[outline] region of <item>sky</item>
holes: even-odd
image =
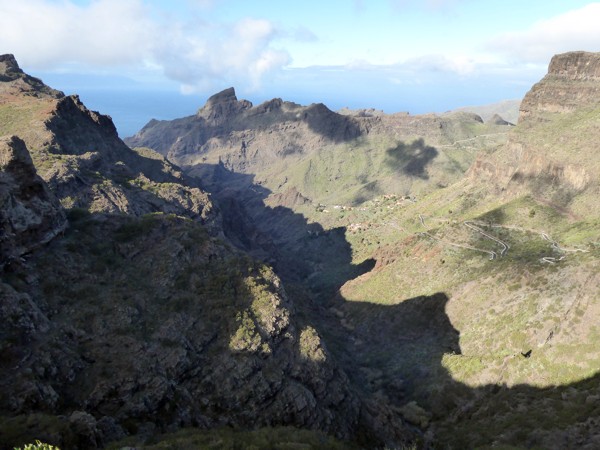
[[[239,97],[258,103],[277,97],[303,104],[322,102],[332,109],[373,107],[388,112],[407,111],[411,113],[440,112],[462,106],[483,104],[522,97],[545,73],[552,55],[571,50],[600,51],[600,2],[569,0],[315,0],[292,1],[277,0],[0,0],[0,53],[13,53],[24,70],[43,79],[46,83],[69,94],[77,92],[88,107],[112,116],[122,136],[131,135],[152,118],[168,119],[191,114],[211,95],[233,85]]]

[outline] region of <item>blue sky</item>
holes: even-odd
[[[244,0],[0,0],[0,53],[14,53],[23,68],[68,93],[79,92],[88,106],[113,116],[122,134],[129,134],[152,117],[191,114],[210,94],[234,85],[239,96],[257,102],[277,97],[302,103],[322,102],[335,109],[345,106],[420,113],[522,97],[532,84],[544,75],[551,55],[571,50],[600,51],[600,2],[569,0],[325,0],[284,1]]]

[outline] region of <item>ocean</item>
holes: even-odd
[[[77,93],[87,108],[111,116],[121,138],[132,136],[152,119],[163,120],[170,120],[186,116],[194,115],[201,106],[205,103],[206,99],[198,96],[183,95],[173,91],[141,90],[114,90],[92,89],[79,89]]]

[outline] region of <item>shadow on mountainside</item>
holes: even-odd
[[[350,244],[345,240],[343,229],[326,230],[286,207],[267,207],[263,201],[270,193],[266,188],[253,184],[253,175],[235,174],[220,165],[204,167],[204,181],[222,206],[229,235],[235,239],[260,236],[257,241],[247,240],[247,250],[264,252],[288,287],[296,285],[308,286],[313,302],[295,301],[309,323],[315,325],[363,398],[365,421],[389,442],[400,416],[417,427],[432,431],[423,435],[423,441],[433,448],[456,449],[509,445],[525,448],[599,448],[600,439],[600,375],[568,385],[542,388],[527,385],[507,386],[502,383],[471,387],[453,379],[446,365],[455,360],[467,365],[474,357],[462,354],[459,342],[460,331],[454,328],[445,310],[449,297],[444,293],[405,299],[392,306],[345,300],[338,290],[344,282],[372,269],[374,260],[358,266],[352,264]],[[414,150],[426,152],[423,161],[435,157],[435,149],[424,148],[417,142]],[[534,351],[513,356],[535,365],[536,355]],[[292,297],[299,293],[291,287]],[[260,248],[252,247],[258,242]]]
[[[310,130],[329,141],[337,143],[345,142],[359,137],[362,132],[360,124],[350,117],[336,113],[323,104],[319,103],[303,106],[283,101],[279,99],[273,99],[243,112],[240,117],[230,122],[231,130],[240,131],[297,122],[303,122],[307,124]]]
[[[264,201],[271,193],[255,183],[252,175],[236,174],[221,166],[205,166],[203,181],[221,206],[226,234],[237,246],[273,265],[285,282],[287,296],[273,272],[215,237],[195,221],[182,218],[189,206],[174,207],[175,214],[143,214],[167,209],[158,196],[132,187],[127,204],[146,201],[139,211],[114,208],[127,214],[90,213],[73,208],[68,216],[72,226],[48,243],[3,264],[0,278],[0,448],[19,447],[37,438],[71,449],[93,449],[132,434],[142,439],[184,427],[232,429],[288,425],[321,430],[342,438],[359,440],[366,449],[379,445],[395,449],[419,434],[429,447],[463,449],[517,445],[523,448],[600,448],[600,375],[564,386],[542,388],[496,384],[472,388],[454,380],[447,369],[447,358],[474,358],[460,353],[460,332],[451,323],[445,309],[449,299],[445,292],[399,300],[394,306],[347,300],[337,293],[343,283],[373,269],[374,260],[356,266],[343,228],[328,230],[285,207],[266,207]],[[60,198],[84,196],[79,206],[91,206],[97,194],[110,198],[107,179],[121,185],[139,174],[156,183],[177,184],[180,179],[168,163],[144,162],[121,143],[110,120],[85,109],[75,97],[67,97],[46,124],[54,139],[29,147],[63,155],[52,186]],[[320,136],[338,142],[354,138],[360,131],[356,122],[329,111],[322,104],[294,110],[293,120],[304,121]],[[437,151],[420,140],[387,150],[390,167],[424,179]],[[233,109],[219,108],[207,112],[218,123],[234,123],[237,100],[231,90]],[[164,128],[156,128],[156,148],[170,148],[180,136],[179,130],[163,137]],[[195,126],[203,125],[196,115],[178,122],[196,148]],[[536,349],[514,357],[536,364]],[[9,194],[2,206],[27,212],[27,208],[13,202]],[[35,91],[58,95],[29,77]],[[256,121],[280,120],[282,115],[262,116],[258,107]],[[262,108],[265,115],[282,104],[275,100]],[[20,78],[13,56],[2,58]],[[7,71],[0,81],[15,79]]]
[[[195,166],[194,172],[201,175],[203,188],[211,193],[216,200],[221,210],[225,233],[228,238],[250,254],[271,264],[284,280],[310,286],[311,291],[320,299],[329,300],[343,283],[371,270],[375,265],[375,260],[368,260],[358,265],[352,264],[352,250],[345,238],[345,227],[326,230],[318,223],[308,223],[304,216],[282,206],[268,207],[264,202],[272,192],[264,187],[253,183],[254,175],[231,172],[223,164],[213,165],[204,164]]]
[[[344,282],[373,269],[373,260],[355,266],[343,229],[326,230],[286,207],[265,207],[264,200],[271,192],[254,184],[252,175],[236,174],[219,165],[205,167],[205,184],[221,206],[226,234],[238,246],[272,264],[285,283],[296,324],[284,329],[286,296],[269,270],[213,238],[195,222],[171,216],[153,215],[139,218],[118,215],[70,213],[71,229],[21,262],[17,261],[2,272],[0,389],[8,394],[0,399],[0,441],[6,449],[37,437],[70,448],[95,448],[131,433],[142,437],[183,427],[214,428],[251,428],[284,425],[323,430],[343,438],[357,439],[366,448],[378,445],[394,448],[413,438],[433,448],[475,448],[502,444],[533,448],[597,448],[600,441],[600,376],[569,385],[547,388],[495,385],[472,388],[454,380],[445,366],[446,357],[462,358],[457,331],[445,311],[449,297],[444,293],[405,299],[391,306],[348,301],[336,293]],[[312,326],[325,338],[322,342],[312,330]],[[535,350],[526,360],[535,364]]]
[[[334,112],[329,109],[324,105],[320,103],[307,107],[302,120],[306,121],[310,129],[327,139],[336,143],[345,142],[356,138],[361,135],[361,128],[359,124],[351,118]]]
[[[401,171],[405,174],[421,178],[427,180],[429,176],[426,171],[427,165],[433,161],[433,159],[437,157],[439,153],[434,147],[426,145],[423,139],[421,138],[414,141],[410,144],[400,142],[396,147],[390,148],[386,151],[386,162],[392,169]]]
[[[141,444],[150,436],[184,427],[213,428],[253,428],[285,425],[323,431],[344,439],[355,438],[360,409],[358,401],[344,374],[324,351],[320,338],[305,321],[299,324],[291,304],[274,272],[216,238],[210,237],[205,228],[192,221],[171,215],[154,214],[140,217],[70,211],[70,228],[61,236],[35,252],[6,266],[0,274],[0,347],[2,355],[0,367],[0,449],[18,447],[36,438],[69,449],[93,449],[129,435],[138,435]]]

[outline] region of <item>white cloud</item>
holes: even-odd
[[[176,30],[170,29],[157,44],[154,56],[163,63],[165,74],[170,78],[181,82],[184,92],[192,92],[198,89],[207,89],[212,85],[237,84],[249,89],[256,89],[266,75],[283,67],[289,63],[290,58],[286,51],[273,48],[270,44],[277,35],[277,31],[268,20],[244,19],[230,26],[199,23],[194,27]]]
[[[443,72],[456,74],[462,76],[473,74],[477,69],[479,64],[474,59],[464,55],[459,55],[451,57],[437,54],[432,54],[410,59],[403,63],[402,64],[403,66],[408,67],[415,71],[438,72]]]
[[[286,51],[275,48],[272,44],[279,34],[271,22],[249,18],[230,24],[210,24],[197,17],[190,17],[184,21],[175,17],[157,14],[140,0],[95,0],[84,6],[78,5],[71,1],[35,0],[20,1],[0,0],[0,53],[14,53],[21,65],[29,69],[42,70],[57,68],[69,63],[100,68],[132,68],[142,66],[163,71],[166,76],[181,83],[184,90],[189,91],[228,84],[234,84],[248,89],[257,87],[266,75],[287,65],[290,59]],[[212,4],[211,0],[193,0],[206,5]]]
[[[596,2],[583,7],[549,19],[537,22],[528,29],[523,31],[517,31],[503,34],[491,39],[488,44],[488,49],[504,54],[517,61],[536,63],[547,63],[554,54],[576,50],[600,51],[600,3]]]
[[[137,60],[148,52],[148,46],[156,27],[147,19],[148,13],[140,1],[103,0],[90,3],[87,7],[81,7],[69,2],[52,2],[40,0],[31,0],[24,2],[0,0],[0,47],[3,52],[15,53],[23,63],[36,68],[47,68],[57,64],[73,61],[100,66],[125,64]]]
[[[393,64],[374,64],[365,60],[355,60],[343,66],[329,66],[332,67],[339,67],[344,70],[353,71],[375,72],[399,74],[403,74],[406,76],[413,76],[427,74],[446,74],[450,76],[454,76],[465,77],[477,75],[488,66],[486,63],[464,55],[451,56],[436,54],[431,54],[408,59],[404,61]]]

